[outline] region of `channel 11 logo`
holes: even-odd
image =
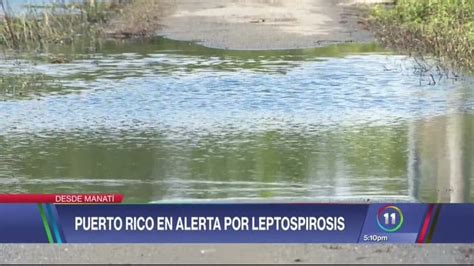
[[[402,226],[404,221],[403,213],[402,213],[401,209],[395,206],[391,205],[387,206],[385,206],[379,209],[378,213],[377,214],[377,221],[378,225],[383,231],[391,233],[396,232],[401,229]]]

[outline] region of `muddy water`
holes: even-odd
[[[470,78],[443,78],[434,71],[422,75],[414,62],[406,57],[385,52],[373,45],[343,45],[316,49],[262,52],[234,52],[204,48],[188,43],[157,39],[149,42],[127,43],[106,42],[92,48],[85,44],[63,52],[68,58],[64,64],[51,64],[51,55],[45,54],[36,59],[3,59],[0,63],[0,77],[24,77],[40,75],[44,85],[33,90],[21,87],[0,89],[0,192],[52,192],[123,192],[128,202],[216,200],[327,201],[366,201],[474,202],[474,195],[471,188],[474,180],[474,86]]]

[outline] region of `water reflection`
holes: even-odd
[[[383,53],[366,53],[368,46],[343,46],[320,49],[270,52],[231,52],[192,46],[186,43],[157,41],[123,49],[116,45],[93,54],[75,54],[72,63],[55,65],[46,62],[25,60],[27,73],[39,73],[60,79],[64,89],[53,90],[45,85],[45,93],[22,96],[5,94],[0,104],[0,192],[123,192],[129,202],[193,200],[223,200],[364,201],[368,199],[381,201],[474,202],[472,193],[474,106],[472,80],[456,81],[442,78],[434,87],[413,73],[413,62],[405,57]],[[6,60],[0,66],[3,75],[12,69]]]
[[[231,135],[219,136],[210,135],[199,139],[170,139],[153,132],[125,132],[112,134],[105,132],[83,132],[37,136],[5,136],[0,139],[2,168],[0,168],[0,181],[4,192],[121,192],[126,194],[129,201],[181,200],[186,199],[252,199],[334,201],[358,201],[365,200],[394,201],[398,200],[432,202],[472,202],[474,198],[471,194],[473,137],[474,115],[455,114],[451,116],[444,116],[395,127],[376,127],[330,131],[318,134],[308,134],[272,131],[255,134],[244,134],[237,132]]]
[[[256,134],[240,133],[221,135],[210,135],[196,139],[179,139],[171,140],[159,134],[149,133],[124,132],[112,135],[106,132],[67,134],[56,134],[42,137],[8,136],[2,140],[9,177],[3,171],[2,189],[21,192],[35,191],[40,192],[59,190],[67,192],[80,191],[120,191],[126,194],[130,200],[197,199],[273,198],[277,199],[306,198],[319,201],[326,200],[390,198],[402,199],[408,197],[405,173],[406,168],[404,150],[406,133],[404,128],[366,128],[355,131],[336,131],[317,134],[305,134],[298,132],[267,131]]]
[[[472,182],[474,178],[473,170],[474,162],[473,156],[474,138],[473,132],[474,120],[473,116],[460,113],[456,113],[445,116],[429,119],[414,124],[412,130],[411,140],[414,144],[411,147],[410,167],[409,172],[411,174],[410,179],[413,180],[413,195],[423,201],[436,202],[448,202],[457,203],[474,201],[474,197],[471,192]]]

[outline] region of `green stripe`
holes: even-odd
[[[48,222],[45,215],[42,204],[38,204],[38,206],[40,214],[43,224],[48,240],[50,244],[54,243],[49,226]]]

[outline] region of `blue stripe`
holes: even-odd
[[[50,222],[52,226],[54,235],[58,244],[60,244],[62,243],[61,236],[60,236],[58,228],[55,217],[53,214],[51,204],[45,204],[46,206],[47,213],[50,219]]]

